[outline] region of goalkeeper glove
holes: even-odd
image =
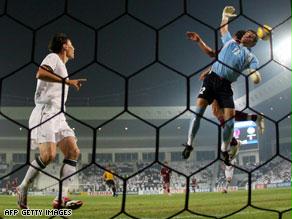
[[[223,10],[222,16],[222,20],[228,20],[229,18],[237,16],[235,12],[235,8],[232,6],[226,6]]]
[[[250,76],[250,77],[254,84],[257,84],[261,82],[261,76],[259,72],[257,71],[253,72]]]
[[[243,72],[245,75],[249,75],[249,77],[254,84],[257,84],[261,82],[261,76],[259,72],[253,69],[247,69]]]

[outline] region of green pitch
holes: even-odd
[[[166,195],[131,195],[127,196],[126,201],[125,209],[129,214],[139,218],[152,219],[160,219],[169,217],[177,212],[181,211],[184,207],[185,201],[185,194],[174,194],[170,196]],[[226,194],[216,193],[191,193],[189,201],[189,209],[195,212],[220,217],[226,215],[238,210],[246,205],[247,201],[247,191],[239,191]],[[84,204],[80,209],[73,211],[73,215],[68,218],[75,219],[106,219],[111,217],[120,212],[122,203],[122,197],[120,194],[118,198],[101,196],[72,196],[72,198],[83,200]],[[287,209],[291,209],[291,189],[273,189],[252,191],[252,204],[259,207],[283,211]],[[270,219],[279,218],[277,213],[259,210],[249,207],[234,215],[226,218],[235,219]],[[16,216],[12,217],[4,216],[4,209],[16,208],[16,198],[11,196],[0,196],[0,217],[5,218],[49,218],[47,217],[28,217]],[[31,209],[47,209],[51,207],[52,196],[29,196],[29,205]],[[193,218],[200,219],[207,218],[189,214],[191,213],[185,211],[173,218],[178,219],[191,219]],[[291,219],[291,210],[283,214],[282,219]],[[128,215],[122,214],[117,217],[119,219],[129,219]]]

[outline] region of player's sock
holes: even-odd
[[[64,178],[76,172],[76,168],[77,162],[76,160],[64,159],[63,162],[63,164],[60,170],[60,177],[63,178]],[[62,193],[62,197],[66,197],[68,196],[69,184],[73,181],[73,177],[71,177],[63,181]]]
[[[234,129],[234,120],[233,118],[229,120],[225,123],[223,133],[223,142],[221,146],[221,151],[224,152],[228,151],[230,149],[230,145],[229,144],[232,138]]]
[[[36,176],[38,175],[39,171],[38,169],[34,168],[35,167],[36,167],[40,169],[44,169],[46,166],[42,160],[41,159],[39,155],[36,159],[31,162],[31,163],[34,167],[30,166],[21,184],[20,183],[20,187],[25,188],[27,188],[28,187],[30,183],[32,183]]]
[[[196,107],[195,108],[194,112],[198,114],[198,115],[195,114],[193,118],[191,120],[189,126],[188,136],[187,145],[192,145],[193,139],[194,139],[200,125],[201,116],[203,115],[206,109],[207,108]]]

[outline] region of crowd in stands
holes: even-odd
[[[291,163],[287,161],[279,160],[274,161],[276,162],[271,162],[265,165],[259,170],[255,171],[253,181],[257,183],[266,184],[276,183],[287,182],[291,182]]]
[[[123,177],[129,177],[129,180],[127,182],[127,190],[130,191],[149,191],[147,190],[157,191],[162,189],[162,178],[160,174],[160,171],[162,167],[161,165],[157,164],[150,165],[150,163],[144,163],[141,162],[137,163],[117,163],[111,165],[111,169],[117,174]],[[171,178],[171,187],[177,189],[181,188],[185,188],[186,182],[186,178],[178,172],[189,174],[195,169],[200,169],[208,163],[207,161],[198,165],[190,164],[183,162],[174,162],[170,164],[170,168],[177,171],[172,171]],[[95,190],[101,190],[105,188],[104,183],[101,176],[102,176],[103,170],[93,165],[81,172],[81,175],[79,175],[79,183],[83,185],[90,184],[94,184]],[[207,184],[211,181],[214,174],[214,169],[209,167],[194,175],[199,185],[200,184]],[[117,184],[120,185],[118,188],[122,189],[122,180],[116,177]],[[142,171],[139,171],[144,168],[146,168]],[[136,174],[137,170],[139,172]]]
[[[153,164],[144,162],[121,163],[123,162],[110,164],[110,167],[113,172],[121,177],[128,178],[127,183],[127,191],[134,192],[152,190],[162,190],[162,179],[160,173],[162,166],[157,163]],[[266,164],[252,173],[252,182],[255,183],[264,184],[284,182],[291,182],[291,162],[281,160],[280,158]],[[79,191],[104,191],[108,190],[102,177],[104,170],[96,165],[91,165],[87,168],[86,165],[79,165],[79,169],[86,167],[85,169],[76,175],[74,183]],[[210,161],[200,162],[200,165],[183,161],[180,162],[172,162],[168,165],[173,169],[170,182],[172,189],[185,188],[186,183],[186,179],[180,172],[187,175],[207,165]],[[214,166],[210,166],[195,174],[191,177],[196,179],[198,187],[206,185],[215,187],[225,182],[224,171],[220,168],[214,168]],[[5,178],[0,181],[0,186],[2,194],[10,194],[14,191],[15,187],[24,175],[26,169],[21,169],[20,171]],[[240,187],[244,187],[248,181],[248,175],[242,171],[235,169],[234,180],[233,185]],[[33,188],[37,190],[42,190],[46,187],[56,184],[56,180],[47,181],[48,177],[42,181],[40,176]],[[59,164],[53,164],[46,170],[53,175],[58,176],[59,168]],[[123,181],[117,176],[115,180],[116,182],[118,191],[121,191],[123,187]],[[247,170],[255,169],[259,164],[254,163],[247,163],[243,168]],[[13,166],[10,170],[17,168],[19,164]],[[105,167],[107,163],[101,163],[99,165]],[[51,189],[53,190],[57,189],[58,185]]]

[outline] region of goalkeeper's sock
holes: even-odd
[[[188,136],[187,145],[189,145],[191,146],[194,139],[199,128],[200,124],[201,116],[203,116],[204,113],[206,109],[207,108],[195,107],[194,112],[198,114],[194,114],[193,118],[190,121],[189,125]]]
[[[221,146],[221,151],[224,152],[229,150],[230,149],[230,145],[229,144],[232,138],[234,129],[234,119],[231,119],[227,121],[224,126],[223,135],[223,142]]]

